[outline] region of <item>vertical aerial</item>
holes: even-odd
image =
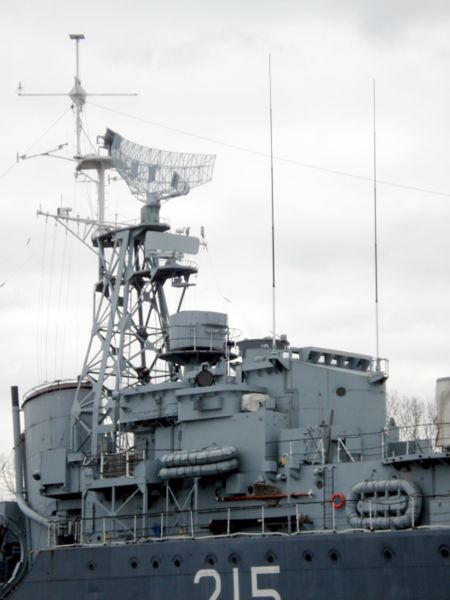
[[[376,150],[376,98],[375,79],[373,79],[373,196],[374,218],[374,268],[375,290],[375,326],[376,348],[376,369],[380,371],[379,329],[379,308],[378,285],[378,253],[377,208],[377,189]]]
[[[270,180],[271,202],[271,245],[272,267],[272,344],[274,348],[276,345],[276,287],[275,264],[275,228],[274,205],[274,183],[273,160],[273,132],[272,109],[272,87],[271,64],[271,56],[269,53],[269,116],[270,138]]]

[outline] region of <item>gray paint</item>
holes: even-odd
[[[405,442],[394,423],[386,426],[386,373],[366,355],[323,348],[290,346],[286,338],[243,340],[235,349],[226,314],[207,311],[182,311],[182,303],[195,267],[185,263],[168,226],[159,221],[159,203],[139,225],[115,230],[100,228],[93,241],[100,255],[99,279],[95,287],[96,308],[89,346],[79,382],[49,384],[29,395],[22,406],[25,418],[23,470],[29,510],[39,515],[42,522],[26,518],[26,528],[14,527],[17,548],[27,547],[28,572],[17,572],[16,600],[44,595],[55,598],[97,598],[165,597],[168,580],[174,600],[197,597],[196,592],[212,595],[199,581],[215,573],[224,586],[224,597],[231,598],[230,575],[245,565],[247,579],[238,590],[241,597],[259,597],[249,586],[249,568],[255,584],[258,568],[282,600],[296,600],[300,588],[304,600],[327,598],[386,600],[386,584],[395,599],[445,598],[450,555],[449,526],[450,453],[428,441]],[[167,456],[190,456],[185,463],[167,462]],[[169,310],[172,291],[180,292],[174,311]],[[149,573],[150,563],[161,563],[161,571]],[[225,459],[201,462],[198,456],[221,457]],[[223,450],[234,448],[231,459]],[[405,573],[414,572],[405,585]],[[189,239],[182,248],[192,248]]]

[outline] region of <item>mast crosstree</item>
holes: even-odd
[[[69,38],[75,42],[76,54],[74,84],[69,93],[34,93],[24,92],[22,84],[19,81],[18,90],[18,96],[62,96],[69,97],[73,103],[73,108],[75,112],[76,140],[76,153],[75,158],[79,158],[82,156],[81,141],[81,135],[83,131],[82,120],[82,112],[88,96],[136,96],[136,93],[87,93],[81,85],[80,70],[79,47],[79,42],[85,39],[84,34],[69,34]]]

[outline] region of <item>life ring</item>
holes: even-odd
[[[337,510],[341,509],[345,506],[346,502],[346,499],[343,493],[339,492],[334,492],[330,497],[329,501],[334,509]]]

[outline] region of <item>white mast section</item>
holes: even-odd
[[[76,125],[76,153],[75,158],[80,158],[82,154],[81,146],[82,122],[82,110],[88,96],[136,96],[138,93],[87,93],[83,88],[81,84],[80,71],[79,44],[80,40],[85,40],[84,34],[69,34],[69,38],[75,41],[76,45],[76,60],[74,81],[74,85],[68,94],[66,93],[24,93],[22,84],[19,82],[18,91],[18,96],[69,96],[73,103],[75,109]]]
[[[84,40],[85,36],[82,34],[70,34],[69,36],[71,40],[75,40],[76,44],[76,71],[74,79],[74,86],[69,95],[74,103],[76,115],[76,156],[81,157],[81,136],[82,128],[81,115],[82,109],[86,99],[86,94],[81,85],[79,69],[79,44],[80,40]],[[100,214],[99,219],[100,221]]]
[[[97,219],[100,229],[105,220],[105,171],[112,167],[111,158],[108,156],[94,155],[82,155],[81,140],[83,130],[82,115],[84,105],[88,96],[136,96],[136,93],[100,93],[88,94],[81,85],[80,70],[79,41],[86,39],[84,34],[69,34],[69,38],[75,41],[76,47],[74,85],[69,93],[24,93],[23,88],[21,83],[19,83],[18,92],[18,96],[69,96],[72,101],[75,112],[76,144],[76,153],[74,158],[78,160],[77,171],[94,170],[97,172]],[[62,144],[57,148],[60,149],[66,144]],[[31,158],[23,156],[19,158]]]

